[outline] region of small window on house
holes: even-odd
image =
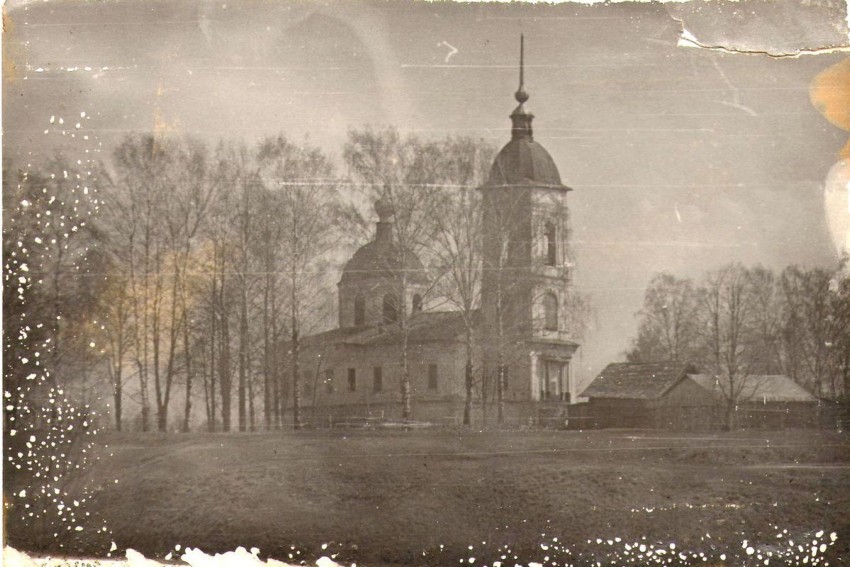
[[[332,394],[334,391],[334,382],[333,384],[334,373],[333,369],[328,369],[324,371],[324,376],[323,381],[325,385],[325,390],[327,394]]]
[[[551,266],[557,265],[557,251],[556,228],[552,222],[546,221],[544,228],[544,240],[546,251],[545,264]]]
[[[437,364],[429,364],[428,369],[428,390],[438,390],[438,368]]]
[[[413,313],[417,313],[422,311],[423,307],[423,303],[422,296],[418,294],[414,294],[412,301],[412,309]]]
[[[377,393],[383,391],[382,368],[383,367],[377,366],[373,368],[373,391]]]
[[[558,300],[554,293],[548,292],[543,296],[544,324],[544,329],[548,331],[557,331],[559,327],[558,322]]]
[[[356,368],[348,368],[348,387],[350,392],[356,392]]]
[[[386,294],[383,298],[383,323],[392,323],[398,320],[396,301],[392,294]]]
[[[354,302],[354,326],[360,326],[365,324],[365,300],[362,295],[356,295]]]

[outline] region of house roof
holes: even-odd
[[[749,375],[741,386],[739,398],[742,402],[813,402],[817,399],[802,387],[785,375]],[[691,374],[687,377],[701,387],[717,396],[721,396],[728,388],[721,379],[713,375],[699,374]]]
[[[680,362],[660,362],[658,363],[611,363],[594,379],[581,395],[582,397],[597,398],[642,399],[646,400],[658,398],[689,373],[697,370],[691,364]]]
[[[403,334],[400,324],[391,324],[341,328],[332,330],[303,338],[301,344],[305,346],[337,344],[343,344],[363,346],[384,345],[402,342]],[[418,344],[437,341],[449,341],[457,339],[465,330],[465,326],[462,313],[455,311],[446,311],[442,312],[427,312],[419,313],[409,319],[408,341],[412,344]],[[477,320],[478,311],[473,314]]]

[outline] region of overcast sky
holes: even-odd
[[[526,86],[535,118],[535,138],[551,152],[564,182],[575,190],[569,195],[578,285],[594,298],[596,328],[582,349],[578,375],[586,380],[628,348],[647,281],[658,270],[690,277],[727,262],[760,263],[778,269],[790,264],[833,266],[837,258],[823,216],[823,183],[848,135],[822,118],[809,100],[809,86],[815,75],[842,60],[840,55],[774,58],[676,46],[681,24],[664,6],[637,4],[578,6],[388,3],[376,4],[284,2],[113,1],[84,4],[78,2],[12,3],[4,33],[3,152],[19,163],[39,158],[69,139],[43,133],[51,116],[75,117],[87,112],[86,130],[108,148],[127,131],[151,131],[156,123],[214,141],[222,138],[251,140],[281,131],[297,139],[305,136],[338,157],[348,127],[387,124],[433,137],[457,132],[507,143],[516,86],[519,33],[526,33]]]

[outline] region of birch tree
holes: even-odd
[[[637,337],[632,348],[627,354],[627,359],[632,362],[686,361],[697,355],[699,333],[698,320],[699,298],[691,280],[679,278],[669,273],[660,273],[653,276],[645,293],[643,308],[638,314],[640,321]]]
[[[471,425],[474,384],[474,330],[480,322],[478,311],[480,304],[482,257],[482,205],[478,187],[485,181],[495,150],[494,146],[469,138],[450,138],[440,143],[444,162],[442,174],[443,194],[437,202],[441,208],[435,216],[436,231],[431,248],[435,257],[437,272],[434,277],[439,282],[437,292],[462,316],[464,327],[464,346],[465,350],[464,383],[465,394],[463,424]]]
[[[303,144],[296,145],[282,136],[264,139],[256,150],[260,181],[276,206],[272,208],[280,219],[281,229],[278,243],[281,248],[279,269],[284,278],[288,311],[289,349],[289,371],[291,382],[293,417],[293,426],[297,429],[302,427],[302,396],[300,351],[302,334],[314,329],[313,324],[322,317],[321,308],[328,304],[328,289],[326,271],[326,256],[334,247],[334,232],[328,216],[336,199],[336,183],[332,164],[321,151]]]
[[[704,337],[707,356],[716,377],[719,392],[724,400],[726,429],[736,428],[736,409],[739,404],[747,401],[756,393],[749,381],[754,358],[754,343],[752,339],[753,317],[753,296],[747,271],[741,264],[733,264],[707,274],[704,279],[702,289]]]

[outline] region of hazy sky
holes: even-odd
[[[68,138],[42,134],[51,116],[76,117],[87,112],[86,130],[109,148],[125,132],[152,130],[156,124],[209,139],[253,139],[278,132],[312,141],[338,156],[348,127],[385,124],[431,136],[460,133],[506,143],[509,135],[520,31],[526,33],[528,107],[535,113],[535,137],[553,155],[565,184],[573,188],[570,201],[578,284],[594,298],[596,328],[582,349],[578,375],[585,380],[628,347],[646,284],[654,272],[664,270],[691,277],[731,260],[780,268],[790,263],[832,266],[836,259],[823,215],[823,182],[848,136],[817,113],[809,98],[809,85],[816,74],[842,60],[840,54],[784,58],[677,47],[680,22],[659,4],[573,5],[461,5],[400,2],[371,4],[288,2],[111,1],[86,4],[78,2],[14,3],[9,7],[4,38],[3,146],[5,155],[21,163],[43,155]],[[749,3],[733,3],[745,13]]]

